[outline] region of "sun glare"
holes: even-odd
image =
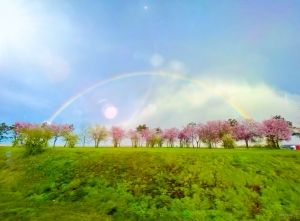
[[[29,7],[25,6],[23,2],[19,1],[4,0],[0,0],[0,63],[3,59],[7,59],[5,56],[11,55],[16,56],[16,54],[22,56],[26,56],[29,52],[31,48],[29,47],[34,43],[35,39],[37,30],[37,20],[34,14],[32,14]]]
[[[105,111],[105,117],[109,119],[113,119],[117,114],[117,109],[114,107],[108,107]]]

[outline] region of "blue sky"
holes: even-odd
[[[83,122],[100,123],[108,126],[117,125],[132,128],[145,123],[151,127],[159,126],[165,128],[173,126],[180,127],[190,122],[203,122],[214,119],[243,118],[228,102],[236,104],[253,119],[260,121],[274,115],[281,115],[298,126],[300,119],[300,91],[299,86],[300,72],[300,2],[287,0],[283,1],[216,1],[119,1],[68,1],[0,0],[0,122],[11,124],[16,121],[45,122],[69,99],[94,84],[123,74],[137,72],[149,72],[148,76],[135,76],[118,79],[100,86],[78,98],[63,110],[53,121],[60,123],[74,123],[75,127]],[[180,75],[191,80],[190,82],[168,77],[151,75],[153,71]],[[193,79],[204,83],[207,88],[192,84]]]

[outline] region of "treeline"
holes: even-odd
[[[280,142],[284,140],[287,141],[291,140],[291,136],[299,136],[299,128],[293,127],[292,123],[279,116],[275,116],[261,122],[257,122],[251,119],[246,119],[238,121],[234,119],[209,121],[205,123],[190,123],[181,129],[173,127],[168,129],[154,128],[150,129],[145,125],[140,125],[134,129],[126,130],[118,126],[113,126],[109,129],[103,125],[85,123],[81,125],[79,135],[73,132],[75,128],[72,124],[59,124],[55,123],[49,124],[45,123],[39,124],[24,122],[17,122],[13,125],[9,126],[4,123],[0,124],[0,141],[12,139],[13,146],[24,146],[28,148],[30,154],[34,154],[42,151],[42,147],[49,147],[50,140],[54,140],[52,146],[55,147],[56,142],[60,136],[65,142],[65,147],[74,147],[81,140],[83,148],[88,141],[93,141],[95,147],[99,147],[100,142],[107,141],[110,137],[114,147],[121,146],[121,142],[128,137],[131,141],[132,147],[140,147],[144,145],[147,147],[163,147],[161,146],[174,147],[176,142],[181,147],[193,147],[198,148],[203,144],[209,148],[214,148],[220,144],[226,149],[235,148],[237,141],[244,141],[247,148],[249,148],[249,143],[265,140],[268,146],[275,148],[280,148]]]

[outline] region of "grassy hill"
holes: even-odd
[[[300,220],[300,151],[256,149],[245,150],[239,149],[230,150],[220,149],[138,148],[47,148],[45,152],[39,155],[30,157],[23,157],[23,148],[0,147],[0,220],[140,220],[223,220]]]

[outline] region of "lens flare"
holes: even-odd
[[[105,114],[104,114],[106,118],[111,119],[115,118],[115,117],[117,114],[117,109],[114,107],[109,107],[105,110]]]

